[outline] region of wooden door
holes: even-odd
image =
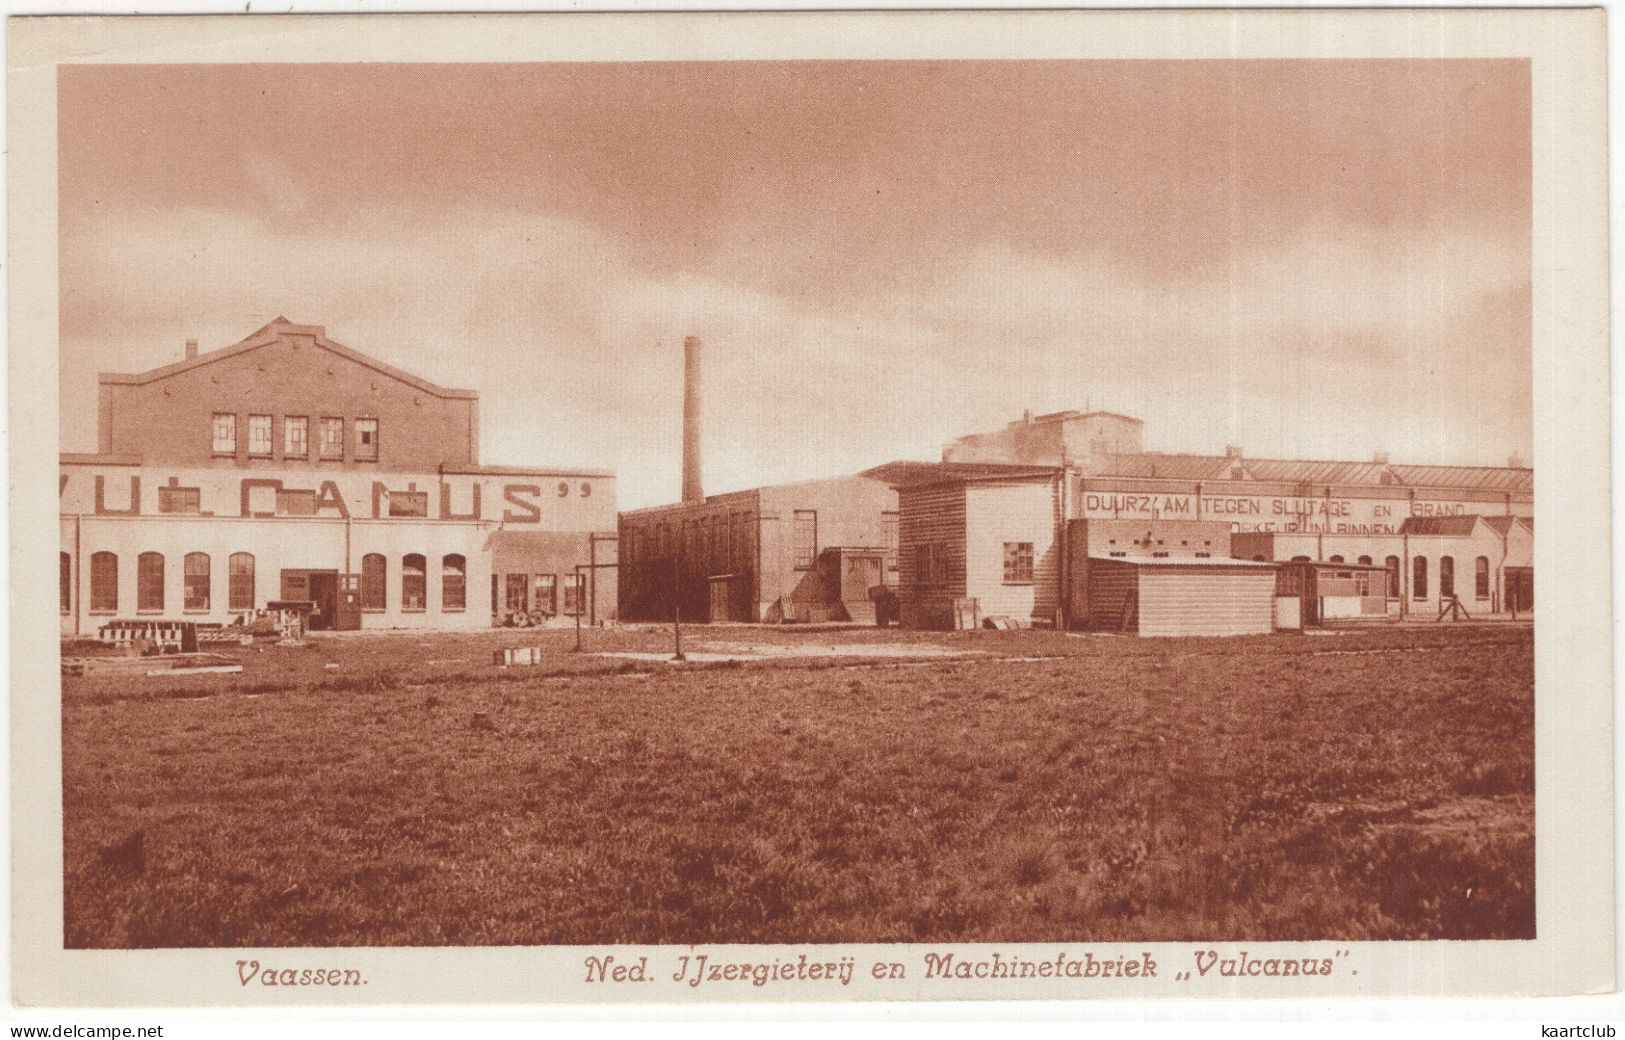
[[[334,629],[341,631],[354,631],[360,629],[362,612],[361,608],[360,575],[356,574],[339,575],[337,602],[334,617]]]
[[[309,572],[308,578],[310,593],[309,598],[314,604],[309,623],[310,630],[333,630],[336,626],[336,620],[338,597],[338,576],[336,571]]]
[[[845,555],[841,576],[840,599],[844,601],[869,601],[871,589],[884,583],[883,556],[866,554],[860,555]]]

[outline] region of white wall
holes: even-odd
[[[363,613],[362,628],[484,629],[489,627],[490,554],[485,548],[491,524],[469,522],[337,520],[307,518],[267,520],[218,517],[174,516],[128,518],[87,516],[61,519],[61,549],[73,556],[75,593],[71,612],[63,618],[62,632],[90,635],[110,617],[137,617],[137,559],[142,552],[159,552],[165,556],[165,618],[226,623],[235,615],[229,608],[229,556],[246,551],[255,556],[255,607],[281,597],[282,569],[332,570],[359,574],[364,553],[381,552],[388,559],[386,610]],[[101,550],[118,555],[119,601],[116,614],[89,613],[90,557]],[[206,612],[184,610],[184,556],[194,551],[210,555],[211,604]],[[402,558],[411,552],[425,555],[427,608],[419,612],[402,611]],[[455,552],[466,560],[466,610],[449,612],[442,610],[442,557]],[[346,527],[350,555],[346,564]]]
[[[1056,499],[1051,480],[1014,484],[968,484],[966,491],[966,596],[978,598],[981,613],[1053,621],[1058,602],[1060,551],[1056,536]],[[1032,542],[1034,551],[1034,581],[1030,584],[1005,584],[1003,567],[1005,542]]]

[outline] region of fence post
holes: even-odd
[[[674,618],[675,652],[672,660],[679,662],[687,661],[683,652],[681,638],[681,604],[679,599],[675,606]]]

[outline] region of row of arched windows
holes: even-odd
[[[100,551],[90,555],[90,611],[101,613],[114,613],[120,608],[119,563],[117,553]],[[143,612],[160,612],[166,609],[166,557],[159,552],[143,552],[137,558],[136,610]],[[212,559],[208,553],[194,552],[183,556],[183,610],[205,612],[212,608]],[[232,553],[228,559],[228,609],[235,611],[253,609],[255,602],[255,558],[250,552]],[[63,612],[71,611],[73,594],[72,561],[68,552],[59,553],[60,576],[60,607]]]
[[[205,552],[186,553],[182,560],[182,609],[189,612],[206,612],[212,608],[212,558]],[[119,563],[117,553],[102,551],[90,555],[90,610],[101,614],[119,611]],[[141,612],[163,612],[166,608],[166,557],[158,552],[143,552],[137,558],[136,609]],[[255,608],[255,556],[249,552],[232,553],[228,560],[228,610],[245,611]],[[427,560],[423,554],[407,554],[401,558],[401,610],[420,611],[427,609]],[[361,589],[363,610],[385,610],[388,562],[383,554],[371,553],[363,556]],[[466,558],[460,554],[448,554],[441,558],[441,609],[461,610],[466,608]],[[68,552],[60,552],[60,610],[71,612],[73,592],[72,559]]]
[[[1441,599],[1450,599],[1457,595],[1455,581],[1455,559],[1450,556],[1443,556],[1439,558],[1438,577],[1438,591]],[[1491,582],[1488,556],[1480,555],[1474,559],[1474,594],[1477,599],[1489,599],[1491,595]],[[1428,599],[1428,559],[1422,555],[1413,558],[1413,582],[1412,595],[1414,599]]]
[[[406,554],[401,559],[401,610],[410,612],[427,610],[427,558],[421,554]],[[388,562],[384,554],[370,553],[363,556],[361,572],[361,605],[363,610],[381,611],[387,608]],[[466,558],[460,554],[447,554],[441,558],[441,610],[462,610],[466,608]]]
[[[1412,560],[1412,599],[1425,600],[1429,598],[1429,564],[1427,556],[1417,555]],[[1491,583],[1489,559],[1481,555],[1474,559],[1474,593],[1477,599],[1484,600],[1491,598]],[[1455,596],[1455,559],[1451,556],[1441,556],[1439,560],[1439,595],[1443,600]],[[1401,562],[1399,556],[1386,556],[1384,565],[1387,573],[1387,597],[1393,599],[1401,598]],[[1371,556],[1360,555],[1356,563],[1369,566],[1374,562]],[[1342,555],[1331,555],[1327,563],[1346,563]],[[1309,562],[1309,556],[1294,556],[1293,562]],[[1262,556],[1255,556],[1254,560],[1262,560]]]

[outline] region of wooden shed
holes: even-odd
[[[1088,613],[1090,629],[1148,636],[1227,636],[1271,633],[1274,627],[1275,564],[1221,559],[1202,560],[1151,558],[1131,559],[1092,557],[1088,559]]]

